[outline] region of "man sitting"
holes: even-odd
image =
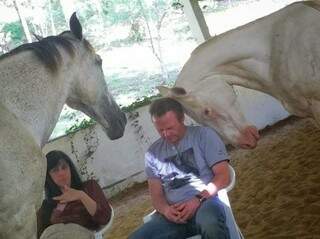
[[[152,103],[149,111],[155,127],[161,137],[151,145],[145,156],[145,169],[148,179],[149,189],[153,205],[157,212],[150,221],[146,223],[129,236],[130,239],[167,239],[186,238],[197,234],[201,234],[203,239],[226,239],[230,238],[228,229],[226,225],[226,220],[223,206],[217,196],[218,190],[227,186],[229,182],[228,156],[224,144],[216,132],[209,128],[198,126],[186,126],[184,123],[184,115],[183,108],[179,102],[169,98],[161,98]]]

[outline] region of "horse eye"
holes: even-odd
[[[208,115],[209,117],[210,111],[209,109],[205,109],[204,112],[204,113],[207,117]]]

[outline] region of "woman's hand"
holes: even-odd
[[[78,190],[71,188],[66,185],[65,185],[62,191],[64,192],[59,196],[53,197],[53,199],[59,201],[59,203],[66,203],[79,200],[81,201],[84,193],[83,191]]]
[[[97,203],[87,194],[83,191],[74,189],[67,186],[64,186],[63,190],[63,194],[59,196],[55,197],[53,197],[53,199],[59,201],[59,203],[66,203],[79,200],[80,201],[81,201],[84,206],[91,216],[92,216],[96,213],[97,207]]]

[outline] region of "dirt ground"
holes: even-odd
[[[232,208],[238,224],[246,239],[289,239],[293,238],[306,239],[320,238],[320,131],[311,119],[299,119],[292,117],[262,131],[262,137],[257,148],[251,151],[243,150],[230,150],[231,158],[231,163],[235,169],[237,175],[235,188],[229,194]],[[145,183],[133,187],[113,198],[112,202],[116,214],[113,226],[107,238],[118,239],[126,238],[137,227],[141,224],[143,216],[152,211],[152,207]]]

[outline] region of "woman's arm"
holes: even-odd
[[[90,198],[94,199],[96,203],[96,210],[94,214],[92,215],[92,219],[96,222],[101,225],[104,225],[108,223],[111,217],[111,209],[110,205],[107,200],[104,193],[98,183],[94,180],[90,180],[86,182],[85,188],[84,190]]]
[[[80,200],[88,212],[91,216],[94,216],[97,210],[97,204],[95,200],[94,200],[83,191],[79,191],[80,193]]]

